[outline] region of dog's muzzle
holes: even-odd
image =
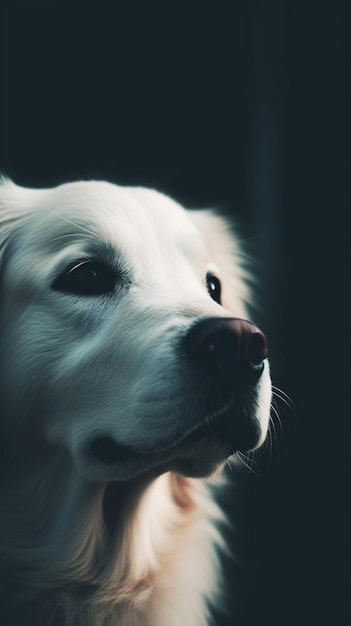
[[[195,402],[192,415],[183,421],[185,428],[181,429],[182,419],[176,424],[174,433],[161,445],[147,449],[122,445],[109,435],[95,438],[90,447],[90,453],[96,460],[108,464],[128,462],[132,459],[142,467],[145,461],[146,466],[153,457],[162,459],[173,458],[176,451],[180,469],[185,465],[187,458],[192,459],[188,475],[196,475],[196,463],[200,469],[199,476],[208,473],[207,466],[211,469],[220,461],[238,450],[245,451],[255,448],[261,438],[261,427],[256,415],[258,396],[258,390],[268,354],[267,340],[263,332],[251,322],[236,318],[207,318],[196,322],[184,335],[179,346],[182,360],[187,367],[192,386]],[[213,462],[206,457],[213,455]]]

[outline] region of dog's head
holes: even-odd
[[[169,469],[192,476],[207,476],[236,450],[251,450],[263,441],[268,426],[271,391],[266,338],[257,327],[245,320],[246,287],[240,267],[238,245],[223,220],[208,211],[188,211],[157,191],[138,188],[124,188],[102,182],[77,182],[51,189],[29,190],[5,181],[0,189],[1,327],[1,397],[5,440],[4,463],[19,453],[30,467],[59,452],[78,473],[89,481],[127,480],[146,472],[160,473]]]

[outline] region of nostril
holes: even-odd
[[[254,383],[258,381],[263,371],[263,362],[268,356],[268,347],[266,338],[263,332],[251,322],[236,318],[209,318],[199,322],[192,327],[185,339],[185,345],[188,356],[199,370],[213,377],[220,376],[220,380],[231,384],[236,383]]]
[[[268,350],[267,341],[265,336],[262,332],[258,331],[253,333],[249,339],[247,349],[247,353],[248,359],[251,364],[255,366],[262,364],[262,361],[268,357]]]

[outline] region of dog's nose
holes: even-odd
[[[236,381],[240,383],[255,383],[259,380],[264,366],[263,362],[268,356],[268,346],[266,337],[260,329],[250,322],[242,319],[220,318],[209,318],[199,322],[191,328],[185,338],[186,353],[191,360],[208,373],[226,378],[234,376]]]

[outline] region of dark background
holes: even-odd
[[[255,468],[234,491],[240,515],[240,556],[243,562],[238,569],[228,568],[227,578],[231,596],[236,588],[235,610],[245,626],[345,626],[351,619],[349,599],[349,522],[350,446],[348,265],[350,241],[348,221],[350,176],[347,93],[349,74],[347,40],[351,33],[346,6],[340,2],[234,2],[225,8],[211,3],[169,8],[131,6],[127,9],[17,7],[2,11],[2,61],[1,170],[21,185],[47,186],[79,178],[103,178],[122,184],[142,184],[157,187],[189,206],[220,206],[235,215],[262,282],[258,294],[264,313],[255,316],[270,338],[273,382],[292,397],[296,408],[293,413],[280,404],[282,425],[271,455],[260,453]],[[233,618],[218,618],[218,626],[232,626]]]

